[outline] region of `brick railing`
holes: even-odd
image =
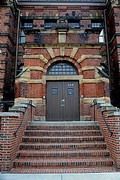
[[[22,139],[23,134],[27,124],[28,124],[28,121],[31,121],[33,117],[35,112],[35,108],[33,104],[25,103],[24,104],[20,103],[21,104],[15,104],[10,110],[10,112],[1,112],[0,115],[1,133],[1,148],[0,146],[1,152],[1,172],[3,172],[10,171],[10,170],[13,166],[13,160],[15,159],[18,148],[19,150],[19,145]]]
[[[97,121],[100,126],[102,133],[105,139],[106,145],[107,143],[107,148],[109,149],[111,157],[114,161],[116,168],[119,169],[120,167],[120,112],[118,108],[114,107],[109,103],[101,102],[96,100],[96,103],[91,106],[91,116],[93,120]]]

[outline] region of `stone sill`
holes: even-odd
[[[118,111],[114,112],[108,113],[107,117],[108,115],[108,117],[115,116],[115,117],[118,116],[120,117],[120,111]]]
[[[7,112],[0,112],[0,117],[20,117],[20,114],[19,113]]]

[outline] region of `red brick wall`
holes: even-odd
[[[84,95],[83,93],[84,97],[96,97],[96,84],[92,83],[86,83],[88,84],[84,84]]]
[[[4,101],[13,101],[14,99],[14,85],[15,63],[15,54],[16,36],[16,29],[17,25],[16,20],[16,15],[12,12],[14,11],[15,12],[14,6],[12,11],[11,7],[6,5],[7,6],[2,6],[0,9],[0,49],[2,53],[0,56],[0,62],[2,71],[0,70],[1,83],[0,84],[0,95]],[[8,90],[9,88],[9,92]]]
[[[13,160],[15,159],[17,150],[19,149],[19,145],[21,141],[24,131],[29,120],[30,122],[31,118],[31,106],[29,105],[27,109],[25,111],[25,116],[23,112],[19,112],[19,109],[18,112],[18,113],[10,112],[6,113],[6,115],[2,113],[0,114],[1,118],[1,163],[1,172],[8,171],[12,168],[13,164]],[[32,107],[32,119],[34,115],[34,107]],[[14,134],[15,133],[19,126],[20,126],[20,127],[17,134],[16,133],[16,138]],[[16,112],[17,112],[17,110],[15,110]],[[21,122],[22,120],[22,125]],[[21,123],[21,126],[20,125]]]
[[[111,156],[114,161],[115,165],[119,170],[120,166],[120,156],[119,152],[120,146],[119,142],[120,136],[119,132],[120,128],[120,112],[119,115],[115,115],[115,107],[111,106],[99,105],[101,106],[96,105],[98,106],[92,106],[91,109],[91,114],[92,120],[96,120],[100,126],[100,128],[104,137]],[[100,111],[100,109],[101,109],[106,122],[108,126],[108,127],[106,125],[103,119],[102,115]],[[111,132],[113,133],[111,137],[111,135],[110,133]],[[110,131],[108,130],[109,127]],[[113,109],[110,109],[111,108]]]
[[[34,58],[30,59],[24,59],[24,65],[25,67],[30,66],[38,66],[42,67],[46,64],[43,62],[39,60],[41,59],[37,59]],[[39,55],[39,52],[38,53]]]
[[[99,33],[93,32],[93,29],[91,29],[91,20],[96,16],[101,19],[103,18],[103,11],[104,7],[94,6],[85,5],[85,9],[81,6],[73,6],[69,5],[63,6],[55,6],[46,4],[46,6],[43,5],[39,6],[30,6],[20,6],[21,10],[21,21],[23,19],[32,18],[34,14],[33,22],[34,26],[32,32],[26,33],[26,42],[24,55],[29,55],[27,59],[27,56],[24,56],[24,66],[30,68],[30,80],[28,77],[28,82],[26,82],[27,78],[22,83],[22,80],[17,83],[17,88],[16,97],[31,98],[38,98],[37,102],[42,101],[44,96],[46,96],[46,81],[45,76],[50,65],[55,62],[59,60],[66,60],[71,62],[75,65],[78,70],[78,74],[81,75],[80,80],[80,97],[82,94],[83,102],[81,99],[80,109],[81,115],[89,115],[90,104],[89,102],[85,102],[87,98],[90,99],[97,97],[102,97],[105,95],[104,88],[104,83],[96,83],[95,79],[96,77],[95,67],[100,65],[101,59],[99,58],[93,59],[95,58],[83,58],[87,55],[94,55],[100,55],[101,44],[98,44],[98,39]],[[82,17],[80,20],[81,27],[77,29],[70,27],[68,31],[63,33],[66,33],[66,42],[62,44],[58,42],[58,38],[59,34],[55,27],[48,29],[44,27],[44,19],[48,17],[54,19],[55,17],[59,23],[59,16],[64,17],[67,24],[67,20],[66,13],[68,13],[71,18],[73,11],[75,11],[76,18],[79,13],[81,13]],[[38,115],[38,111],[41,115],[45,114],[45,110],[43,114],[43,109],[44,104],[39,104],[38,102],[38,107],[36,111]],[[33,58],[29,57],[31,55],[42,55],[49,61],[44,63],[41,59],[35,57]],[[81,58],[81,62],[76,61]],[[49,48],[53,49],[52,50],[51,54]],[[90,69],[86,67],[91,66]],[[41,83],[37,82],[38,79]],[[39,71],[39,67],[42,69]],[[95,12],[97,8],[97,13]],[[37,36],[37,31],[39,32]],[[33,84],[33,79],[35,81]],[[82,106],[84,109],[83,111]]]
[[[95,77],[95,71],[93,70],[84,70],[83,73],[83,78],[86,79],[94,79]]]
[[[31,70],[31,72],[30,76],[31,74],[30,78],[33,79],[42,79],[42,77],[43,73],[39,71]]]

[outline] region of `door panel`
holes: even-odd
[[[47,120],[54,121],[74,121],[79,120],[79,95],[78,82],[76,81],[48,81],[47,84]]]

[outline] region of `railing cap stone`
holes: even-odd
[[[14,117],[12,116],[16,117],[19,117],[21,115],[19,113],[9,112],[0,112],[0,117],[4,117],[2,116],[7,117]]]

